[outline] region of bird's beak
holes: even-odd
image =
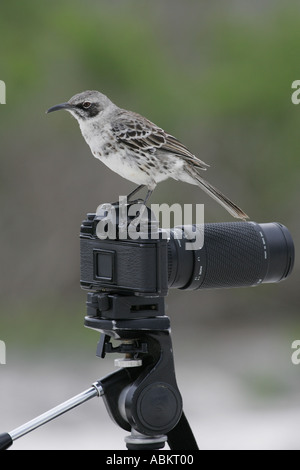
[[[67,101],[66,103],[62,103],[54,106],[50,108],[45,112],[48,113],[63,109],[68,110],[68,109],[72,109],[72,105],[70,105]]]

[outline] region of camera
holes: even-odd
[[[241,222],[207,223],[200,229],[204,231],[204,243],[202,247],[194,250],[186,249],[190,239],[186,234],[197,230],[196,226],[191,227],[187,231],[185,226],[178,226],[172,229],[160,229],[157,224],[153,235],[153,220],[150,209],[147,208],[149,227],[149,231],[141,233],[138,239],[119,237],[117,229],[114,238],[100,239],[97,233],[97,226],[107,216],[108,212],[98,215],[94,213],[88,214],[81,226],[80,237],[81,269],[81,288],[93,291],[114,292],[148,296],[166,296],[169,288],[190,289],[223,288],[255,286],[264,283],[274,283],[286,279],[292,271],[294,262],[294,244],[289,230],[282,224],[275,222],[269,223]],[[133,221],[128,217],[128,224]],[[116,222],[118,229],[118,216]]]

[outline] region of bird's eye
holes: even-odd
[[[85,101],[82,105],[84,109],[88,109],[91,105],[91,102]]]

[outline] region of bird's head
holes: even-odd
[[[89,90],[75,95],[67,102],[56,105],[48,109],[47,113],[63,109],[68,111],[79,121],[83,121],[97,116],[103,111],[110,105],[112,105],[112,102],[106,96],[101,93],[97,91],[91,91]]]

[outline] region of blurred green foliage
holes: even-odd
[[[1,215],[1,272],[2,322],[9,328],[12,308],[18,316],[26,315],[35,323],[40,314],[42,321],[50,318],[46,309],[31,318],[28,312],[36,300],[47,298],[47,303],[56,305],[62,297],[65,308],[76,299],[84,303],[79,287],[78,231],[81,220],[101,202],[114,199],[120,191],[129,192],[133,186],[94,161],[69,116],[45,116],[43,111],[85,89],[100,89],[120,106],[140,112],[175,135],[212,167],[206,178],[224,191],[258,222],[277,220],[289,226],[296,243],[300,234],[298,218],[300,157],[299,147],[300,108],[291,103],[291,83],[299,78],[299,3],[260,2],[216,2],[167,0],[163,1],[54,0],[50,2],[31,0],[24,2],[2,0],[0,10],[0,77],[7,85],[7,104],[0,107],[1,169],[0,173]],[[223,291],[191,294],[181,293],[199,323],[202,317],[197,314],[199,299],[207,311],[231,312],[234,304],[251,316],[263,304],[263,310],[281,315],[284,305],[286,315],[297,315],[299,308],[298,280],[300,266],[297,262],[293,277],[282,286],[264,286],[260,289],[235,291],[229,294]],[[224,211],[195,188],[175,182],[165,182],[154,193],[153,202],[205,202],[207,221],[229,220]],[[172,294],[169,301],[172,308],[180,295]]]

